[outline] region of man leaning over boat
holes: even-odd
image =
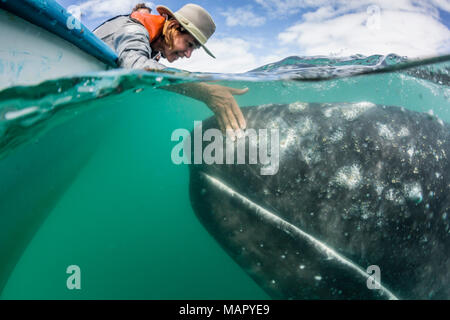
[[[211,57],[216,58],[205,45],[207,41],[215,31],[216,27],[211,15],[203,8],[194,4],[188,4],[175,12],[164,6],[157,6],[158,15],[151,14],[151,9],[142,4],[138,4],[130,15],[123,15],[115,17],[105,22],[94,30],[94,34],[102,40],[117,53],[119,66],[123,68],[152,70],[163,70],[168,68],[158,61],[161,56],[169,62],[173,62],[180,58],[190,58],[194,50],[202,47]],[[185,95],[203,102],[215,113],[221,130],[230,134],[231,138],[235,140],[235,135],[242,136],[242,131],[247,126],[242,113],[233,95],[240,95],[246,93],[248,89],[236,89],[215,84],[194,82],[163,87],[164,89]]]

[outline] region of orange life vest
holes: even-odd
[[[131,18],[132,18],[138,21],[145,27],[149,34],[150,38],[150,42],[152,42],[158,38],[161,34],[164,26],[165,19],[163,16],[157,15],[152,15],[152,14],[137,12],[138,11],[131,13]]]

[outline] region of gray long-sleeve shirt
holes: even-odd
[[[134,21],[128,16],[119,16],[104,23],[94,30],[93,33],[108,45],[113,50],[117,53],[119,66],[123,68],[138,69],[150,68],[159,70],[167,68],[167,67],[153,59],[152,58],[152,50],[150,44],[150,37],[146,28],[142,25]]]

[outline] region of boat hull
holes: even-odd
[[[80,73],[93,72],[101,70],[106,70],[108,66],[93,56],[85,52],[73,44],[48,31],[6,11],[0,9],[0,27],[2,40],[0,43],[0,90],[11,86],[36,84],[46,80],[58,78]]]

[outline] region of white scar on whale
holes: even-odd
[[[241,194],[237,192],[218,179],[211,176],[205,173],[201,173],[207,180],[220,190],[228,194],[232,197],[237,197],[246,205],[255,210],[252,210],[259,218],[272,224],[277,226],[277,228],[285,232],[295,238],[308,241],[322,253],[329,257],[336,259],[339,262],[348,267],[364,278],[369,279],[369,274],[364,271],[361,267],[357,265],[328,246],[324,243],[278,216],[272,212],[260,206]],[[397,300],[400,299],[396,296],[388,289],[375,279],[370,279],[381,289],[378,289],[388,296],[390,300]]]

